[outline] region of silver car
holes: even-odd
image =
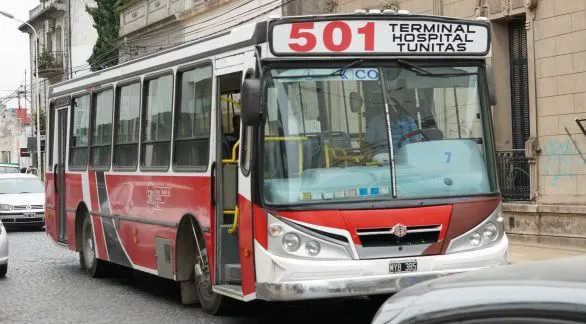
[[[44,215],[45,191],[44,184],[35,176],[31,174],[14,173],[0,174],[0,218],[6,227],[17,226],[19,227],[26,226],[42,228],[45,222]]]
[[[8,250],[9,252],[8,243],[8,237],[2,221],[0,219],[0,278],[4,277],[6,275],[8,266]]]

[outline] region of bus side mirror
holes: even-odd
[[[495,105],[497,104],[495,87],[494,86],[494,80],[493,78],[492,67],[488,65],[486,70],[487,74],[488,92],[489,99],[490,105],[494,106]]]
[[[244,126],[257,126],[261,124],[265,115],[263,110],[261,106],[261,83],[259,79],[254,79],[245,79],[243,82],[241,95],[242,109],[242,113],[241,118]]]

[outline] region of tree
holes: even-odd
[[[96,0],[97,7],[91,7],[86,5],[86,10],[92,17],[94,22],[93,26],[97,31],[98,37],[93,49],[92,55],[87,61],[90,65],[92,71],[100,70],[118,64],[118,50],[115,43],[118,38],[119,30],[119,9],[129,1],[127,0]]]

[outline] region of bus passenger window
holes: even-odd
[[[173,75],[165,75],[145,82],[145,98],[146,104],[144,105],[142,143],[141,164],[143,168],[165,169],[168,167],[170,159],[170,147],[172,119],[172,101],[173,79]]]
[[[95,95],[94,102],[92,106],[92,131],[91,154],[91,166],[95,168],[102,168],[109,169],[110,164],[111,150],[112,121],[113,99],[113,90],[106,90]]]
[[[209,146],[211,119],[210,121],[212,92],[212,70],[211,66],[205,66],[178,73],[177,90],[177,105],[175,114],[175,128],[174,151],[173,165],[177,168],[193,168],[206,169],[209,161]]]
[[[114,151],[113,164],[114,168],[135,168],[137,164],[138,160],[139,126],[140,100],[140,83],[138,82],[132,84],[120,87],[117,92],[116,122],[116,129]]]
[[[71,137],[70,159],[69,164],[71,168],[80,169],[85,169],[88,162],[88,138],[89,118],[90,98],[88,94],[75,99],[73,111],[73,121]]]

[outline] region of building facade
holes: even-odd
[[[33,110],[33,116],[36,116],[37,101],[42,113],[48,106],[48,89],[49,85],[89,72],[89,65],[86,61],[91,55],[97,36],[91,16],[85,11],[85,5],[94,6],[96,1],[54,0],[41,0],[39,5],[29,11],[29,17],[27,22],[35,28],[39,39],[38,44],[31,29],[26,24],[20,25],[19,30],[30,35],[30,51],[31,83]],[[38,60],[38,75],[35,75],[37,58]]]
[[[263,19],[273,14],[281,14],[282,5],[281,0],[132,0],[122,8],[120,16],[120,38],[119,47],[120,63],[189,41],[201,38],[234,27],[238,25]]]
[[[30,155],[27,150],[27,138],[32,135],[32,128],[30,124],[30,118],[28,115],[28,110],[24,108],[9,108],[5,106],[0,106],[0,163],[16,163],[23,167],[31,166],[31,160]]]

